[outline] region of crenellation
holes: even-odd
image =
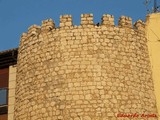
[[[132,28],[132,19],[129,17],[125,16],[122,16],[119,18],[118,25],[120,27]]]
[[[41,27],[37,25],[33,25],[29,27],[28,30],[28,36],[32,36],[36,35],[40,32],[41,28]]]
[[[134,25],[134,26],[137,30],[142,31],[144,32],[145,30],[145,23],[141,20],[139,20],[135,22]]]
[[[69,27],[73,26],[72,17],[71,15],[62,15],[64,16],[60,16],[60,27]]]
[[[46,19],[48,20],[44,20],[43,19],[42,24],[41,30],[44,31],[50,31],[55,28],[55,24],[53,20],[51,19]]]
[[[81,14],[81,25],[84,26],[94,25],[93,18],[93,14]]]
[[[70,29],[74,29],[78,28],[79,29],[85,27],[83,26],[92,27],[94,26],[94,28],[99,29],[99,27],[104,30],[108,27],[107,29],[111,32],[113,29],[118,27],[123,28],[132,28],[132,19],[130,17],[122,16],[120,17],[118,22],[118,26],[115,26],[114,19],[114,15],[104,14],[101,19],[101,24],[95,25],[93,21],[93,14],[81,14],[81,22],[80,26],[73,25],[72,16],[70,15],[66,15],[60,16],[60,27],[57,27],[57,29],[56,29],[54,21],[51,19],[44,20],[42,21],[42,25],[41,27],[36,25],[34,25],[28,28],[28,36],[32,35],[36,35],[41,32],[45,32],[53,30],[53,29],[58,30],[59,30],[59,28]],[[134,29],[136,28],[137,30],[144,31],[144,29],[145,23],[140,20],[138,20],[134,25]]]
[[[27,38],[28,34],[26,33],[22,33],[21,38],[20,46],[23,46],[24,42],[28,37]]]
[[[25,33],[22,33],[21,38],[22,39],[26,39],[27,37],[27,33],[23,32]]]
[[[101,20],[102,25],[109,26],[114,26],[114,16],[108,14],[104,14],[101,19],[102,21]]]

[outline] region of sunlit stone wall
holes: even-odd
[[[42,26],[33,25],[29,28],[27,33],[23,33],[21,38],[19,50],[17,69],[16,98],[15,109],[15,120],[113,120],[117,119],[117,114],[121,113],[130,114],[138,113],[139,114],[157,114],[154,92],[151,69],[148,52],[147,43],[145,36],[144,23],[140,20],[135,23],[133,28],[131,18],[123,16],[119,18],[118,26],[114,26],[114,17],[111,15],[103,15],[101,24],[95,24],[93,21],[93,14],[83,14],[81,17],[81,24],[78,26],[73,25],[72,20],[72,16],[66,15],[60,17],[60,26],[55,28],[55,24],[52,19],[42,21]],[[137,120],[142,119],[147,119],[145,118],[137,118]]]

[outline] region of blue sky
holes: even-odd
[[[121,15],[129,16],[133,19],[133,23],[134,22],[139,19],[145,20],[146,12],[146,8],[144,4],[144,0],[0,0],[0,51],[13,48],[18,47],[20,39],[20,37],[23,32],[27,32],[28,27],[34,24],[41,25],[41,21],[46,19],[51,18],[55,21],[57,27],[58,25],[59,27],[59,19],[60,15],[69,14],[71,14],[73,18],[73,22],[76,26],[80,24],[80,14],[87,13],[93,13],[94,17],[94,22],[97,23],[101,21],[101,19],[102,15],[106,13],[114,15],[115,19],[115,23],[117,23],[118,19]]]

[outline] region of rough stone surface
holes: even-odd
[[[144,29],[144,25],[140,20],[136,23],[134,28],[132,28],[131,18],[123,16],[119,21],[119,26],[114,26],[114,17],[110,15],[103,15],[101,24],[96,26],[93,22],[93,14],[85,14],[81,16],[81,26],[76,26],[72,25],[72,17],[68,15],[61,16],[60,27],[56,29],[53,20],[43,21],[42,27],[36,26],[30,27],[29,33],[23,33],[21,39],[18,58],[17,73],[15,113],[15,120],[117,120],[117,113],[127,113],[129,114],[140,113],[150,114],[157,113],[153,88],[153,84],[149,58]]]

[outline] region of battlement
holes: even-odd
[[[119,19],[118,24],[119,27],[123,27],[132,28],[132,19],[129,17],[125,16],[121,16]]]
[[[102,21],[101,20],[102,25],[109,26],[114,26],[114,16],[108,14],[104,14],[101,19]]]
[[[64,16],[60,16],[60,27],[66,27],[73,26],[72,17],[71,15],[62,15]]]
[[[141,20],[139,20],[134,23],[134,27],[138,30],[143,31],[145,30],[145,23]]]
[[[36,25],[33,25],[28,28],[28,34],[29,36],[32,36],[32,35],[37,35],[40,31],[41,30],[41,27]],[[44,27],[42,26],[42,27]]]
[[[144,26],[145,26],[144,22],[141,21],[143,20],[139,20],[135,22],[134,26],[132,26],[132,18],[125,16],[121,16],[118,21],[118,26],[115,26],[114,17],[113,15],[105,14],[103,15],[101,19],[101,23],[96,24],[93,20],[94,19],[93,14],[81,14],[81,19],[80,26],[84,28],[87,27],[103,27],[101,26],[112,27],[125,28],[133,29],[139,31],[144,32]],[[70,15],[62,15],[61,17],[60,15],[60,20],[59,27],[56,28],[55,25],[54,21],[51,19],[43,20],[41,26],[33,25],[32,26],[28,28],[28,31],[27,36],[29,37],[35,35],[37,35],[42,32],[48,32],[53,30],[54,29],[71,29],[75,27],[73,24],[72,16]]]
[[[93,14],[82,14],[81,17],[81,25],[83,26],[94,25],[93,18]]]
[[[51,19],[46,20],[42,21],[42,25],[41,30],[44,31],[49,31],[55,28],[55,24],[53,20]]]

